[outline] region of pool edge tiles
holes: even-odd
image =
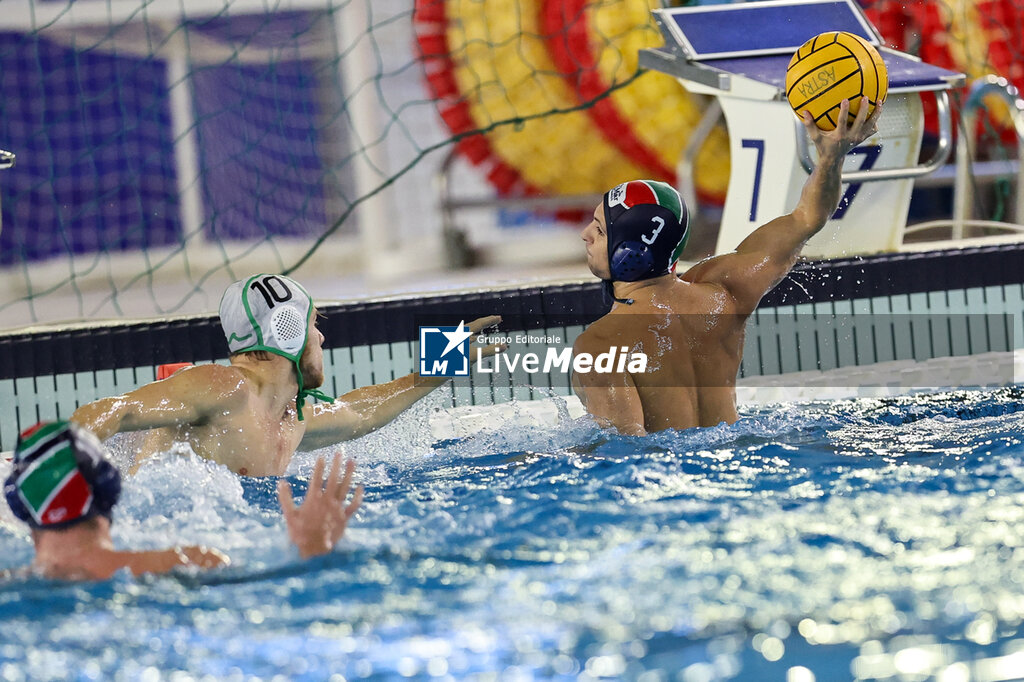
[[[944,356],[969,356],[1024,347],[1019,266],[1024,264],[1024,244],[1006,248],[907,256],[903,255],[799,265],[788,279],[768,295],[749,323],[740,378],[808,372],[808,381],[820,378],[815,372],[907,360],[923,360]],[[0,449],[12,449],[19,431],[35,422],[36,415],[68,416],[75,407],[96,398],[133,389],[153,377],[154,365],[171,361],[224,362],[227,352],[215,316],[119,324],[115,334],[102,328],[72,327],[29,333],[0,334]],[[416,371],[415,327],[429,310],[439,315],[455,310],[453,324],[474,314],[504,314],[503,332],[515,332],[518,323],[530,331],[559,331],[570,346],[576,332],[601,315],[599,283],[573,283],[538,287],[533,285],[494,291],[344,304],[326,304],[326,385],[337,395],[367,383]],[[453,391],[452,405],[500,403],[510,399],[570,393],[564,378],[539,377],[527,383],[549,388],[528,391],[507,374],[470,376]],[[952,268],[941,276],[930,266]]]

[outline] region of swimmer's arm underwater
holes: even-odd
[[[804,186],[799,200],[792,213],[775,219],[757,229],[741,242],[735,251],[708,259],[696,265],[682,276],[684,281],[720,284],[736,299],[740,314],[748,315],[753,312],[762,297],[779,283],[793,267],[806,241],[822,229],[836,209],[841,195],[841,176],[843,161],[848,152],[876,132],[881,105],[868,117],[868,106],[863,102],[854,123],[846,125],[849,102],[843,101],[839,117],[840,122],[834,131],[821,131],[814,123],[809,113],[803,112],[802,121],[818,152],[819,160]]]
[[[187,368],[166,379],[148,384],[126,394],[102,399],[81,406],[71,415],[70,420],[90,430],[101,440],[106,440],[117,433],[186,424],[199,424],[218,413],[245,405],[247,388],[243,376],[235,369],[214,364]]]
[[[147,574],[164,574],[176,569],[193,567],[203,569],[208,569],[230,564],[229,558],[218,550],[201,546],[189,546],[160,550],[132,551],[109,551],[93,559],[84,561],[83,571],[86,579],[109,579],[118,571],[126,568],[135,576]],[[40,572],[51,577],[60,577],[77,580],[76,574],[59,575],[54,571],[44,569]]]
[[[125,551],[115,550],[110,534],[110,521],[107,517],[97,516],[62,529],[35,528],[31,532],[36,555],[29,567],[0,572],[0,578],[27,578],[33,576],[59,580],[105,580],[126,569],[136,576],[149,573],[162,574],[176,569],[193,567],[207,569],[229,564],[228,558],[218,550],[200,546],[176,547],[158,550]]]

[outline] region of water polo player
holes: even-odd
[[[412,374],[381,384],[358,388],[333,401],[317,390],[324,380],[322,336],[316,325],[316,309],[305,288],[286,276],[261,274],[234,283],[225,290],[220,306],[220,319],[231,353],[230,366],[211,364],[186,368],[169,377],[122,395],[95,401],[76,410],[70,419],[93,431],[104,440],[118,432],[148,430],[135,461],[169,449],[174,443],[187,442],[198,455],[225,465],[237,473],[255,476],[283,475],[296,449],[313,450],[365,435],[386,424],[446,381],[442,378],[420,377]],[[494,315],[468,323],[474,333],[501,320]],[[308,408],[303,404],[310,395],[327,401]]]
[[[217,550],[199,546],[177,547],[161,550],[115,551],[110,532],[112,514],[121,492],[121,474],[109,459],[105,448],[93,434],[69,421],[42,422],[20,434],[10,473],[4,485],[4,495],[15,517],[30,526],[36,554],[28,570],[1,573],[7,578],[13,573],[29,573],[56,579],[106,579],[124,568],[135,574],[162,573],[185,567],[211,568],[228,563],[227,557]],[[327,553],[342,536],[349,520],[361,504],[362,488],[358,487],[350,504],[345,504],[355,463],[349,460],[343,478],[339,472],[340,457],[335,457],[326,481],[323,477],[325,466],[323,458],[317,461],[303,505],[295,507],[288,484],[280,481],[278,491],[290,538],[303,558]]]
[[[839,203],[841,167],[846,153],[875,132],[880,106],[869,117],[866,105],[850,125],[846,125],[849,102],[844,101],[840,123],[834,131],[820,131],[806,112],[802,119],[820,157],[793,211],[756,229],[732,252],[708,258],[677,277],[671,270],[688,238],[687,211],[676,190],[663,183],[642,180],[622,184],[608,192],[582,233],[590,270],[603,281],[613,300],[611,311],[589,327],[576,340],[573,352],[597,355],[621,346],[647,355],[645,372],[576,373],[572,385],[589,413],[600,423],[634,436],[670,428],[679,429],[737,421],[735,383],[741,360],[746,321],[761,300],[793,267],[805,242],[822,228]]]

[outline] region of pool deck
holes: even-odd
[[[77,287],[66,286],[46,296],[42,303],[32,306],[25,302],[18,302],[5,309],[0,327],[3,331],[46,325],[70,324],[87,320],[91,323],[103,320],[145,319],[216,312],[221,293],[231,279],[225,274],[222,280],[212,280],[199,293],[186,281],[159,282],[155,291],[142,285],[119,293],[114,301],[107,286]],[[298,272],[292,276],[302,283],[318,303],[351,301],[361,299],[502,287],[515,287],[572,281],[594,281],[584,262],[529,266],[518,264],[493,265],[445,271],[398,273],[386,277]]]

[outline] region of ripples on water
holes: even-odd
[[[289,678],[462,678],[487,670],[505,679],[564,678],[811,680],[896,679],[996,680],[1016,678],[1024,669],[1024,504],[1023,393],[1017,388],[985,393],[962,392],[894,399],[842,401],[748,410],[735,426],[657,434],[643,439],[612,436],[583,419],[540,428],[514,420],[463,439],[431,443],[423,425],[432,405],[424,404],[388,429],[342,448],[360,461],[357,477],[367,485],[365,505],[337,553],[302,563],[287,544],[271,481],[242,480],[215,466],[176,454],[146,464],[128,483],[113,526],[118,547],[159,547],[173,542],[206,543],[228,551],[235,563],[228,569],[194,575],[71,585],[32,580],[0,584],[0,679],[168,677],[173,670],[219,678],[283,675]],[[0,530],[0,568],[21,565],[32,558],[26,533],[6,527]],[[301,494],[315,455],[299,454],[288,477]]]

